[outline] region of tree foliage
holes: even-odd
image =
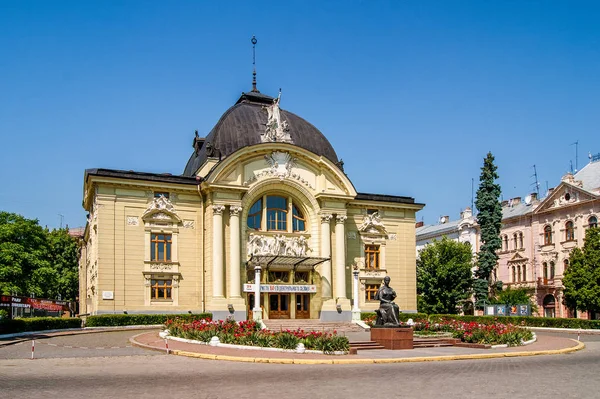
[[[78,291],[78,265],[79,249],[77,240],[68,234],[68,229],[60,229],[49,231],[39,226],[38,221],[25,218],[17,214],[0,211],[0,293],[6,294],[29,295],[33,293],[36,297],[56,298],[59,294],[65,300],[74,300]]]
[[[477,218],[481,231],[481,240],[482,244],[478,255],[477,264],[476,277],[479,281],[475,283],[476,296],[478,301],[488,297],[489,293],[491,287],[493,296],[493,288],[497,286],[496,282],[492,281],[492,272],[496,266],[498,259],[497,251],[501,248],[501,242],[500,233],[502,217],[502,208],[499,200],[501,192],[501,186],[495,182],[498,178],[497,167],[494,163],[494,156],[489,152],[484,160],[483,166],[481,169],[480,184],[476,194],[476,199],[475,204],[478,211]]]
[[[600,228],[589,228],[586,233],[583,249],[575,248],[571,251],[569,265],[565,271],[562,282],[564,286],[564,301],[567,307],[578,310],[596,312],[600,311]]]
[[[508,287],[507,289],[502,291],[498,292],[496,298],[490,301],[490,303],[501,304],[509,306],[518,305],[529,304],[531,308],[533,313],[537,312],[537,304],[530,296],[527,288],[514,288]]]
[[[453,314],[457,312],[457,307],[470,297],[473,279],[472,274],[472,251],[469,243],[460,243],[443,237],[441,241],[434,241],[426,246],[420,253],[417,262],[417,277],[418,311],[431,314]]]

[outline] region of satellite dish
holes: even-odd
[[[532,197],[531,195],[527,195],[525,199],[525,203],[526,205],[530,205],[532,201]]]

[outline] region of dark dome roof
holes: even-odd
[[[267,118],[267,112],[262,107],[273,103],[274,98],[257,92],[243,93],[237,103],[226,111],[208,135],[199,151],[195,151],[190,158],[184,170],[183,176],[193,176],[200,166],[204,164],[211,152],[213,157],[224,158],[244,147],[261,143],[261,135],[265,133]],[[322,156],[337,164],[338,158],[331,144],[319,130],[307,121],[288,111],[281,110],[281,117],[288,123],[290,137],[295,145]]]

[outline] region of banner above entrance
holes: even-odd
[[[260,284],[260,292],[269,293],[317,293],[316,285],[278,285]],[[255,292],[255,284],[243,284],[243,292]]]

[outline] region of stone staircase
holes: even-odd
[[[267,328],[272,331],[291,330],[318,331],[322,331],[331,333],[335,331],[340,335],[347,333],[365,332],[365,329],[351,322],[322,322],[316,319],[269,319],[263,321]]]
[[[413,338],[413,348],[420,348],[443,347],[450,347],[456,344],[462,342],[458,339],[450,338]]]

